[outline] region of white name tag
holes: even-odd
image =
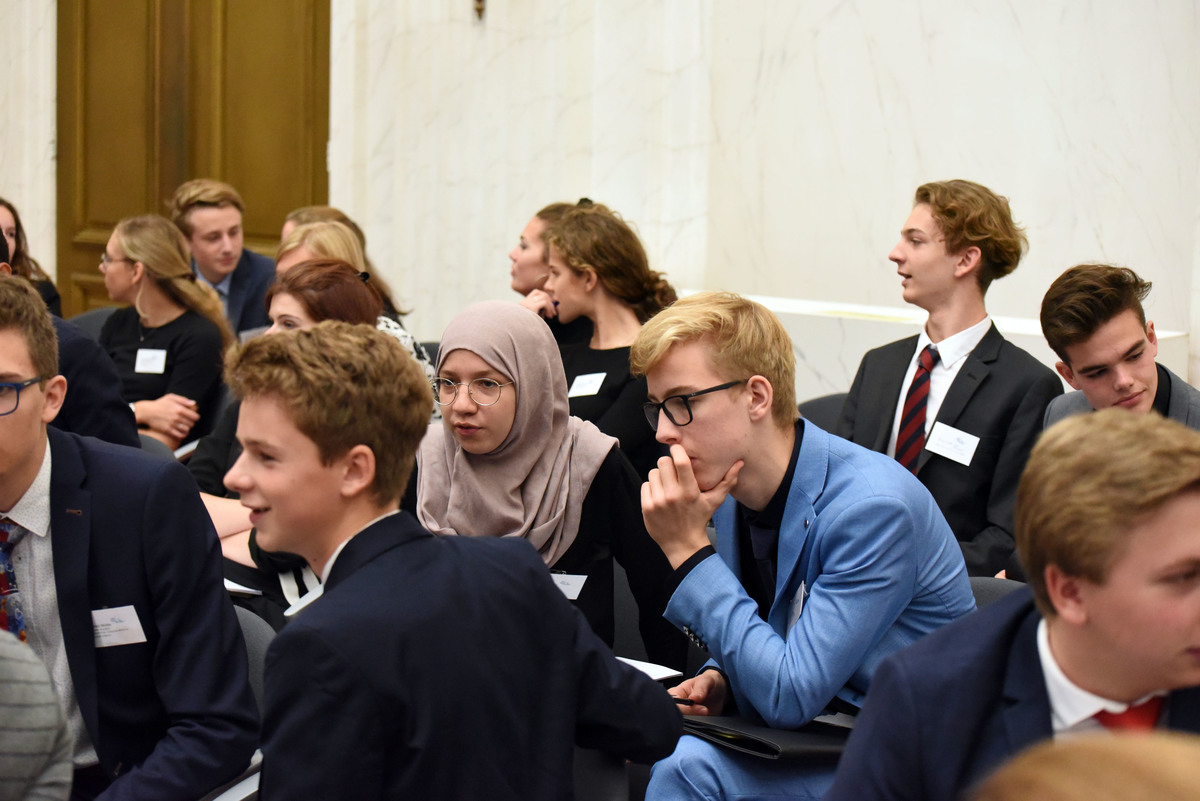
[[[99,648],[147,642],[134,606],[130,605],[121,607],[96,610],[92,611],[94,631],[94,646]]]
[[[792,601],[786,630],[789,631],[799,619],[803,608],[806,596],[806,587],[804,582],[802,581],[799,586],[795,595]]]
[[[135,372],[145,374],[163,374],[165,370],[166,359],[167,353],[165,349],[152,349],[142,348],[137,350],[135,365]]]
[[[587,578],[587,575],[577,575],[558,573],[551,573],[551,577],[556,585],[568,600],[577,600]]]
[[[568,393],[569,398],[573,397],[588,396],[595,395],[599,390],[607,373],[591,373],[577,376],[572,383]]]
[[[979,442],[979,437],[957,429],[942,423],[936,422],[926,442],[925,448],[933,453],[941,455],[965,466],[969,466]]]

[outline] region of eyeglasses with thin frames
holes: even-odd
[[[126,257],[118,258],[114,258],[110,257],[107,251],[102,251],[100,259],[100,263],[102,267],[107,268],[113,264],[120,262],[133,263],[135,261]]]
[[[694,420],[690,400],[699,396],[731,388],[747,381],[743,379],[722,384],[690,393],[670,396],[659,402],[647,402],[643,404],[643,409],[648,422],[652,429],[657,432],[660,412],[665,413],[670,422],[678,427],[686,426]]]
[[[41,375],[21,382],[0,382],[0,416],[6,416],[15,412],[19,406],[19,400],[21,391],[26,388],[45,379]]]
[[[468,382],[454,382],[448,379],[439,377],[432,380],[431,384],[433,389],[435,402],[442,407],[453,404],[457,398],[459,387],[466,386],[471,400],[481,406],[491,406],[499,401],[504,387],[512,386],[514,382],[502,383],[490,378],[478,378]]]

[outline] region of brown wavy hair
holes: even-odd
[[[280,276],[267,290],[266,305],[268,312],[275,295],[286,294],[296,299],[315,323],[330,319],[351,323],[375,324],[383,309],[382,301],[378,292],[364,277],[347,262],[337,259],[320,259],[302,262]]]
[[[951,180],[922,184],[915,192],[914,205],[927,204],[944,237],[947,254],[957,254],[969,247],[979,247],[981,254],[981,264],[976,277],[980,287],[985,293],[993,280],[1007,275],[1015,270],[1028,245],[1024,230],[1014,222],[1007,199],[976,183],[964,180]]]

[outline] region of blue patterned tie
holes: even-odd
[[[0,629],[9,631],[24,643],[27,638],[25,622],[12,559],[12,550],[24,535],[26,531],[7,518],[1,518],[0,523]]]

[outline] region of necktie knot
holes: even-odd
[[[1149,730],[1155,728],[1160,714],[1164,699],[1162,696],[1155,696],[1140,704],[1130,705],[1124,712],[1114,713],[1102,710],[1094,716],[1096,720],[1110,730]]]
[[[939,353],[932,344],[927,346],[921,353],[919,359],[921,367],[926,371],[930,371],[937,362],[939,358]]]

